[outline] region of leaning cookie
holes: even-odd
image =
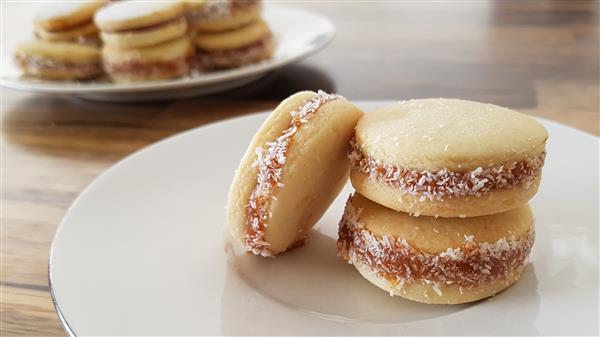
[[[398,211],[421,215],[448,217],[467,217],[498,213],[514,208],[526,202],[536,194],[545,157],[546,130],[540,123],[524,114],[494,105],[454,99],[424,99],[396,103],[365,115],[357,125],[350,155],[352,166],[351,176],[352,184],[359,193],[380,204]]]
[[[534,242],[533,216],[529,206],[525,204],[506,212],[486,216],[467,218],[453,218],[415,217],[383,207],[355,193],[349,199],[339,228],[338,249],[341,257],[353,265],[364,277],[377,286],[393,295],[424,303],[435,304],[457,304],[475,301],[491,296],[508,287],[520,278]]]
[[[91,79],[97,77],[102,74],[102,70],[101,55],[99,49],[93,46],[80,45],[74,43],[58,42],[34,41],[33,42],[21,43],[17,45],[15,53],[15,62],[25,75],[53,80],[78,80]]]
[[[274,41],[270,30],[264,21],[260,20],[242,28],[222,33],[198,34],[193,39],[196,49],[196,66],[202,70],[207,70],[238,67],[268,59],[272,57],[275,47]]]
[[[341,96],[320,91],[316,93],[307,91],[295,94],[283,101],[265,121],[253,138],[236,172],[229,194],[227,217],[231,234],[238,240],[243,243],[248,251],[265,256],[272,256],[300,244],[337,195],[348,179],[349,164],[346,157],[347,142],[352,135],[355,124],[364,113]]]
[[[175,1],[168,2],[124,1],[112,3],[96,13],[95,21],[101,32],[101,37],[105,44],[122,49],[138,48],[152,46],[179,38],[187,32],[187,23],[183,15],[183,9],[180,3]]]
[[[122,49],[113,47],[109,45],[105,45],[102,51],[104,67],[106,72],[114,82],[136,82],[157,80],[174,78],[183,76],[189,71],[189,65],[194,53],[193,46],[186,35],[180,38],[158,45],[134,49]]]
[[[191,31],[195,33],[220,32],[236,29],[251,23],[259,19],[260,17],[262,1],[258,0],[208,0],[204,1],[190,0],[181,1],[184,5],[186,18],[190,24]]]
[[[35,29],[35,34],[37,38],[48,41],[74,42],[90,44],[98,44],[99,40],[98,34],[98,30],[93,21],[94,13],[108,2],[104,0],[96,0],[94,1],[58,2],[47,3],[40,7],[36,14],[34,23]]]

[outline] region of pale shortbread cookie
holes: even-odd
[[[217,33],[205,33],[195,35],[193,39],[195,46],[199,49],[209,51],[229,50],[247,46],[260,41],[271,36],[271,32],[266,22],[262,20],[259,20],[241,28],[229,31]]]
[[[537,191],[545,155],[546,131],[540,123],[524,114],[494,105],[454,99],[423,99],[400,102],[377,110],[366,115],[358,122],[350,156],[352,164],[351,181],[357,191],[372,200],[395,210],[415,214],[448,217],[467,217],[497,213],[513,208],[529,200]]]
[[[507,212],[492,215],[467,218],[453,218],[415,217],[383,207],[356,193],[349,198],[339,229],[338,250],[343,258],[354,265],[369,281],[394,295],[425,303],[456,304],[474,301],[491,296],[509,286],[519,278],[530,253],[534,240],[533,215],[527,203]]]
[[[69,80],[88,79],[96,77],[102,74],[101,56],[99,49],[93,46],[88,46],[64,42],[33,41],[17,44],[15,52],[15,61],[22,71],[27,75],[54,80]]]
[[[122,1],[114,2],[98,11],[93,19],[102,32],[116,32],[129,30],[157,25],[177,18],[183,14],[183,8],[180,2],[176,1],[155,1],[132,0],[128,1]]]
[[[234,68],[264,61],[272,58],[276,48],[274,39],[270,35],[257,42],[246,46],[236,48],[210,51],[197,49],[196,66],[199,70],[208,70]]]
[[[121,49],[105,45],[102,52],[105,70],[114,81],[119,82],[131,82],[157,80],[179,77],[185,75],[189,69],[189,61],[193,56],[194,50],[190,40],[187,36],[183,37],[161,44],[155,46],[133,49]]]
[[[271,58],[275,50],[275,43],[270,30],[266,23],[262,19],[241,28],[220,33],[202,33],[198,34],[194,37],[194,41],[197,51],[196,63],[199,68],[205,70],[237,67],[266,60]]]
[[[164,23],[145,29],[129,30],[117,32],[102,32],[101,37],[105,44],[124,49],[146,47],[155,45],[178,38],[186,34],[187,30],[187,23],[183,17],[179,17],[178,19],[170,20]]]
[[[89,23],[92,19],[96,11],[109,2],[106,0],[90,0],[88,1],[59,1],[46,3],[39,8],[34,20],[35,28],[51,32],[69,30]]]
[[[252,0],[207,0],[203,1],[189,0],[182,0],[185,10],[185,14],[190,24],[191,29],[193,33],[222,32],[239,28],[249,24],[259,19],[262,7],[262,1]]]
[[[353,133],[354,125],[364,113],[341,96],[317,92],[299,92],[286,99],[272,112],[254,136],[236,172],[229,194],[227,218],[232,235],[244,244],[249,251],[265,256],[272,256],[300,244],[337,195],[348,179],[347,143]]]

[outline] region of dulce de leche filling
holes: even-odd
[[[276,198],[272,195],[275,189],[285,187],[281,180],[283,167],[286,161],[289,148],[293,141],[293,137],[304,124],[308,123],[322,105],[330,101],[344,98],[335,94],[328,94],[320,89],[314,97],[306,101],[290,113],[292,117],[288,127],[282,131],[281,135],[271,142],[266,143],[264,147],[255,148],[257,157],[254,164],[258,169],[256,184],[250,195],[246,209],[246,220],[245,243],[247,249],[256,255],[269,256],[273,255],[269,248],[270,244],[265,239],[265,233],[270,215],[268,210],[272,200]]]
[[[349,199],[339,228],[338,249],[340,254],[348,263],[364,265],[379,276],[386,279],[401,289],[406,284],[431,284],[436,292],[441,296],[443,286],[450,285],[457,285],[462,294],[463,287],[467,288],[502,279],[506,280],[509,275],[526,263],[534,242],[535,232],[530,230],[520,237],[501,238],[495,242],[477,242],[473,236],[465,236],[463,244],[456,248],[449,248],[445,251],[437,254],[433,254],[421,251],[403,239],[386,236],[381,237],[373,234],[359,221],[360,209],[354,208]]]
[[[185,21],[185,16],[181,15],[174,18],[169,19],[165,21],[145,26],[133,28],[121,29],[117,30],[105,28],[101,30],[106,33],[141,33],[159,29],[172,25],[180,24]]]
[[[419,201],[430,200],[441,200],[445,197],[479,196],[494,189],[510,189],[522,184],[527,188],[534,182],[540,173],[546,156],[545,152],[522,161],[516,161],[500,166],[484,168],[480,167],[466,172],[456,172],[444,169],[434,171],[418,170],[397,166],[366,156],[353,138],[350,142],[351,148],[349,156],[352,167],[369,176],[371,180],[376,180],[394,188],[400,189],[402,192],[420,197]]]
[[[210,50],[197,49],[196,58],[196,67],[202,70],[217,68],[223,68],[240,66],[258,62],[271,57],[271,51],[269,46],[272,42],[272,36],[269,35],[258,41],[238,48],[217,50]]]
[[[100,62],[70,62],[54,60],[47,58],[32,56],[22,53],[17,53],[15,56],[15,63],[21,68],[26,70],[31,73],[37,73],[46,70],[80,71],[88,73],[97,73],[101,72],[101,66]]]
[[[184,74],[188,69],[188,62],[185,56],[171,60],[153,61],[141,61],[135,60],[117,63],[112,63],[108,61],[105,61],[104,65],[108,73],[117,74],[121,73],[128,74],[138,74],[142,75],[161,74]]]

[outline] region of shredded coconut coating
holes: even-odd
[[[540,174],[546,156],[545,152],[523,161],[515,161],[507,165],[486,168],[478,167],[473,170],[465,172],[456,172],[445,169],[435,171],[417,170],[404,167],[398,167],[388,163],[368,157],[363,153],[356,142],[355,137],[350,141],[351,149],[349,156],[352,167],[369,176],[373,180],[381,182],[389,186],[400,189],[404,193],[420,197],[418,201],[433,200],[442,200],[446,197],[480,196],[494,189],[507,189],[514,188],[522,184],[528,189]]]
[[[264,147],[258,147],[255,151],[257,157],[254,164],[258,169],[256,185],[250,195],[246,209],[246,224],[245,243],[248,250],[257,255],[268,256],[273,255],[269,248],[269,243],[265,241],[265,231],[268,226],[269,212],[269,207],[274,197],[273,193],[276,189],[285,187],[281,180],[282,170],[287,158],[287,153],[294,136],[303,125],[309,122],[321,106],[330,101],[344,98],[340,95],[332,94],[319,90],[314,97],[306,101],[290,113],[292,117],[288,128],[282,131],[281,135],[273,141],[266,143]]]
[[[520,237],[502,238],[493,243],[479,242],[472,235],[466,236],[460,247],[450,248],[438,254],[431,254],[419,250],[404,239],[387,236],[379,237],[370,232],[359,220],[359,216],[362,209],[355,209],[349,199],[339,228],[338,250],[341,257],[351,264],[358,263],[367,267],[379,276],[385,278],[401,288],[406,284],[429,284],[434,286],[434,290],[441,295],[441,287],[454,284],[466,288],[473,287],[500,279],[505,279],[514,271],[526,264],[534,241],[535,234],[534,230],[530,230]]]
[[[191,12],[187,14],[189,18],[196,19],[221,19],[229,17],[233,13],[237,10],[242,10],[260,3],[260,0],[208,0],[202,8],[202,10],[198,11]]]
[[[102,68],[100,62],[63,62],[55,60],[33,56],[30,56],[22,54],[17,54],[15,57],[15,63],[26,73],[34,75],[41,74],[44,70],[67,71],[78,71],[90,76],[99,75],[102,73]]]
[[[256,63],[271,58],[271,52],[269,46],[272,42],[272,36],[268,36],[263,39],[250,45],[238,48],[214,51],[198,50],[197,49],[195,66],[199,71],[235,67]]]

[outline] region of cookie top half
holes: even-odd
[[[373,111],[360,120],[356,129],[356,142],[365,156],[396,166],[420,170],[436,170],[447,169],[455,171],[466,171],[479,167],[490,167],[512,162],[525,160],[538,156],[545,151],[547,133],[544,127],[534,119],[522,113],[491,104],[455,99],[438,98],[402,101]]]

